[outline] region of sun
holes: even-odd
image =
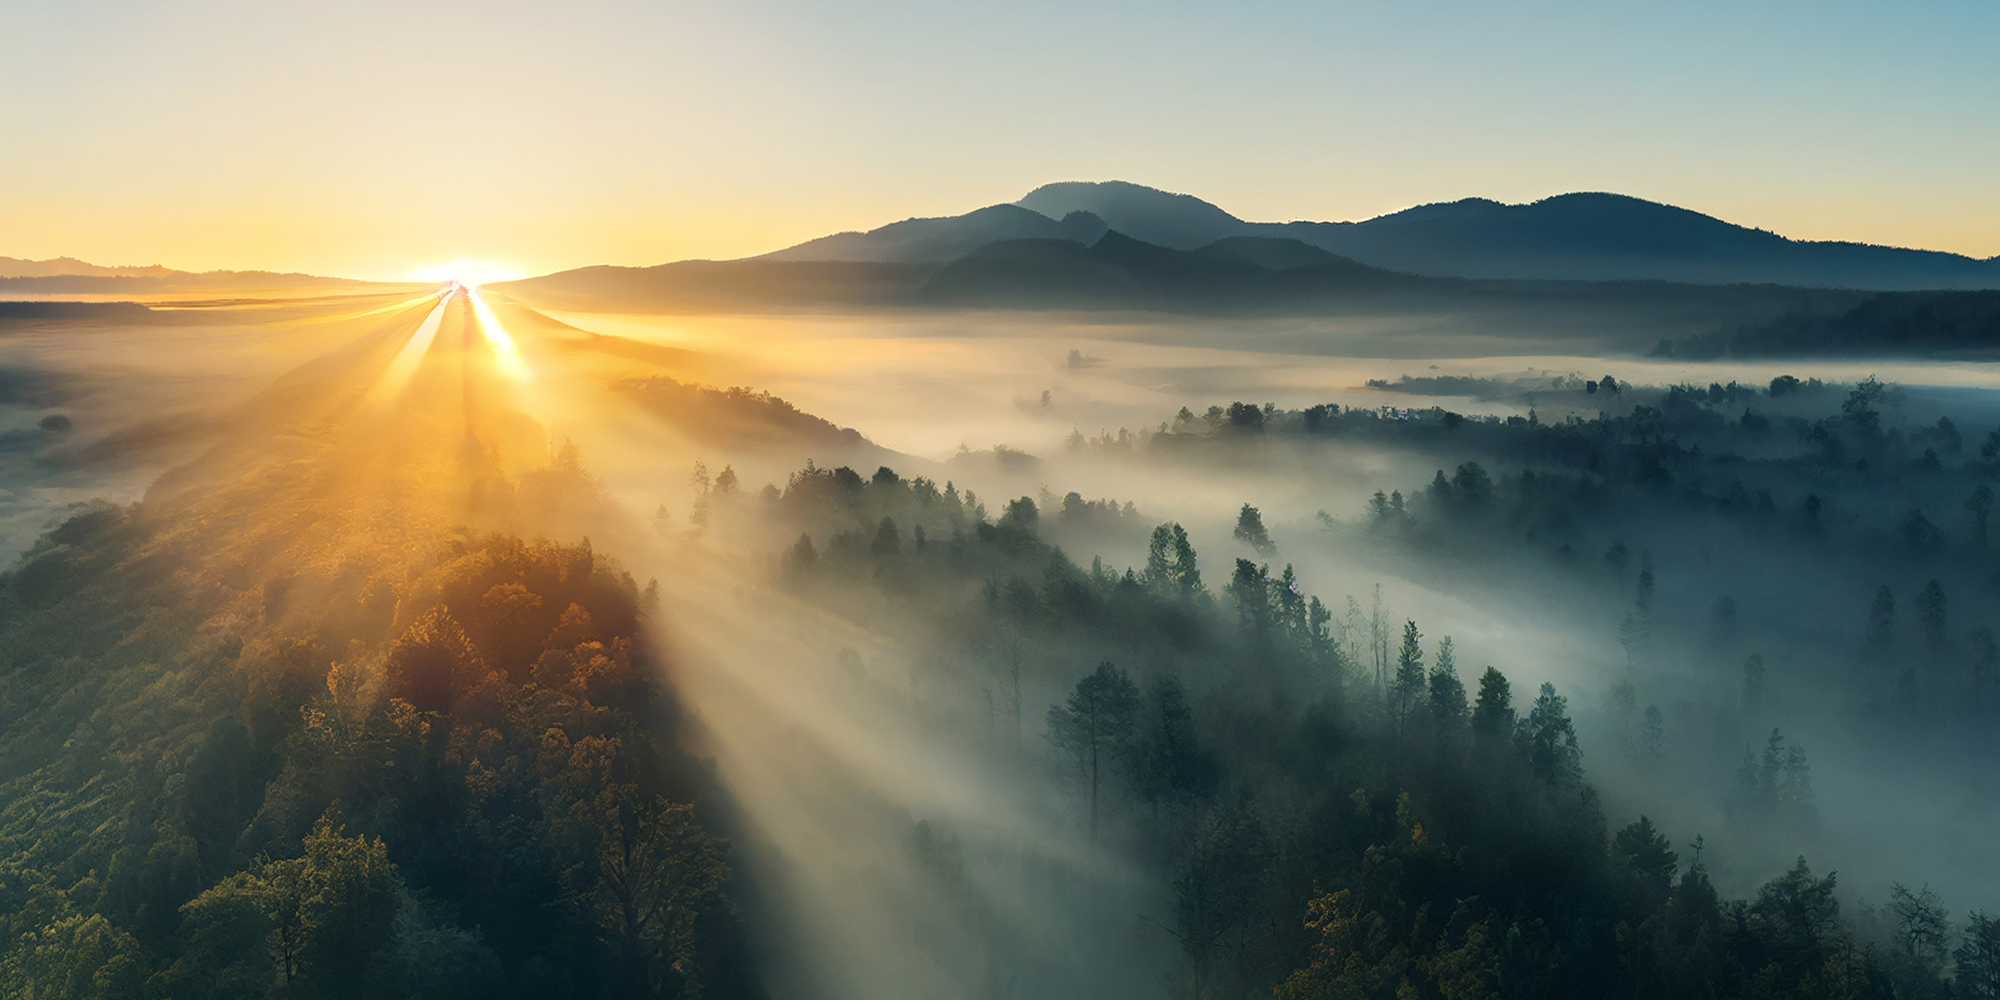
[[[426,265],[414,269],[410,276],[413,281],[432,283],[453,283],[469,287],[475,287],[483,284],[521,279],[527,276],[525,272],[498,262],[475,260],[458,260],[447,263]]]

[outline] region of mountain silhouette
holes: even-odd
[[[38,261],[0,256],[0,296],[8,292],[39,294],[155,294],[172,291],[215,289],[249,289],[315,287],[356,288],[384,283],[290,272],[232,271],[185,272],[158,265],[140,266],[101,266],[66,256]]]
[[[43,260],[33,260],[0,256],[0,278],[38,278],[68,276],[122,277],[161,277],[181,273],[160,265],[107,267],[93,264],[70,257],[60,257]]]
[[[996,205],[957,217],[909,220],[871,231],[826,237],[770,254],[764,260],[912,263],[950,261],[996,241],[1021,239],[1066,239],[1088,244],[1106,228],[1155,246],[1192,251],[1235,237],[1280,237],[1382,269],[1433,277],[1575,281],[1654,280],[1703,284],[1759,283],[1873,290],[2000,288],[2000,257],[1982,260],[1955,254],[1844,242],[1798,241],[1668,205],[1615,194],[1577,192],[1517,206],[1479,198],[1420,206],[1361,222],[1250,223],[1198,198],[1120,181],[1055,183],[1036,188],[1014,205]]]
[[[1050,215],[1014,205],[1002,204],[979,209],[961,216],[940,218],[913,218],[864,233],[843,233],[821,238],[757,258],[774,261],[887,262],[921,262],[954,259],[995,241],[1014,239],[1059,239],[1089,242],[1101,237],[1108,227],[1102,219],[1086,211]]]
[[[1627,351],[1770,321],[1785,314],[1822,315],[1850,309],[1869,292],[1801,289],[1782,286],[1460,279],[1413,275],[1376,268],[1293,239],[1236,235],[1188,251],[1142,241],[1113,229],[1092,241],[1044,237],[995,240],[950,260],[921,262],[842,262],[786,260],[686,261],[643,268],[596,266],[494,286],[537,305],[585,311],[688,313],[880,312],[936,309],[1098,311],[1194,316],[1396,316],[1412,332],[1453,326],[1553,344],[1593,338]]]

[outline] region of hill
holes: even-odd
[[[93,264],[69,257],[60,257],[43,260],[33,260],[0,256],[0,278],[31,278],[67,276],[128,277],[158,277],[181,273],[160,265],[108,267]]]
[[[1830,353],[1867,356],[1939,355],[1990,360],[2000,349],[2000,291],[1939,291],[1931,292],[1889,292],[1870,297],[1841,314],[1792,313],[1761,323],[1657,345],[1653,355],[1698,360],[1724,356],[1747,357],[1801,356]]]
[[[65,256],[40,261],[0,256],[0,297],[9,293],[36,294],[154,294],[186,290],[321,287],[362,287],[381,283],[292,272],[230,271],[188,272],[155,265],[140,267],[105,267]]]
[[[947,308],[1105,310],[1256,316],[1337,314],[1346,312],[1497,314],[1560,326],[1592,327],[1620,319],[1637,329],[1667,318],[1678,332],[1652,332],[1647,336],[1688,336],[1724,325],[1766,321],[1789,312],[1822,313],[1850,308],[1866,294],[1763,286],[1720,287],[1654,282],[1480,281],[1399,273],[1364,264],[1297,240],[1250,236],[1227,237],[1190,251],[1162,246],[1111,229],[1092,242],[1055,238],[999,239],[942,262],[837,262],[777,260],[687,261],[646,268],[590,267],[495,286],[539,305],[592,311],[769,312]]]
[[[1102,219],[1087,211],[1061,213],[1053,217],[1026,208],[1005,204],[986,207],[957,217],[910,219],[864,233],[843,233],[814,240],[761,257],[771,261],[892,261],[917,262],[946,260],[959,257],[995,240],[1043,238],[1094,241],[1108,229]]]

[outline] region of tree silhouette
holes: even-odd
[[[1276,554],[1276,547],[1269,537],[1257,508],[1245,503],[1241,508],[1233,534],[1236,539],[1249,545],[1260,555],[1268,558]]]
[[[1047,738],[1088,790],[1088,842],[1094,847],[1098,838],[1101,790],[1112,769],[1130,754],[1135,717],[1139,702],[1137,689],[1122,670],[1105,661],[1092,673],[1080,679],[1065,705],[1051,705],[1047,717]]]

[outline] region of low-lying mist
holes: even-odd
[[[502,995],[1149,997],[1390,995],[1586,995],[1640,979],[1733,913],[1744,918],[1718,968],[1760,970],[1767,894],[1820,892],[1853,919],[1770,961],[1773,990],[1835,959],[1914,989],[1943,981],[1945,959],[1903,945],[1927,884],[1959,923],[2000,906],[1993,731],[2000,721],[1997,587],[1985,533],[2000,465],[2000,400],[1987,365],[1855,360],[1685,361],[1598,351],[1599,341],[1422,316],[1305,320],[966,313],[815,316],[658,316],[542,311],[505,293],[458,290],[281,303],[186,306],[172,325],[43,318],[0,322],[0,547],[17,566],[0,589],[0,620],[21,647],[8,662],[5,836],[51,922],[107,920],[106,945],[175,984],[202,981],[203,961],[279,990],[257,930],[207,952],[212,914],[241,903],[241,927],[287,926],[263,895],[285,864],[373,838],[393,876],[358,955],[307,958],[398,995],[424,995],[426,961]],[[81,802],[100,785],[132,800],[96,845],[84,827],[31,847],[28,787]],[[139,751],[101,724],[138,706],[170,713],[181,738]],[[119,635],[63,629],[122,607],[154,629],[140,653]],[[192,769],[210,807],[155,775]],[[88,663],[92,681],[65,688],[57,663]]]

